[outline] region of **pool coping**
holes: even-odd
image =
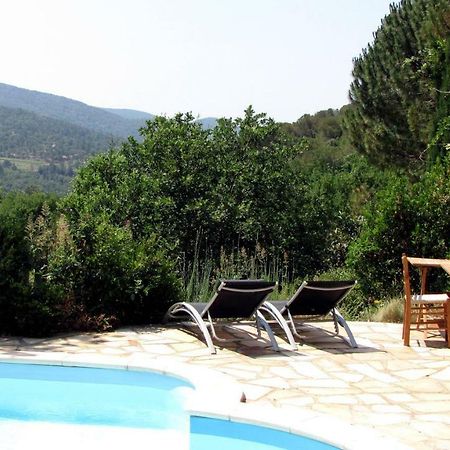
[[[335,446],[343,450],[375,450],[381,447],[399,450],[412,450],[409,446],[391,437],[364,426],[351,424],[332,416],[305,408],[277,408],[272,406],[246,403],[242,401],[243,393],[245,399],[245,389],[230,376],[205,367],[193,367],[187,363],[154,361],[144,357],[130,357],[125,361],[121,357],[109,356],[100,358],[99,355],[70,355],[59,352],[36,354],[36,356],[21,356],[13,355],[0,357],[0,363],[21,363],[75,367],[83,367],[140,371],[148,371],[177,378],[187,382],[195,388],[188,397],[185,410],[191,415],[219,419],[266,427],[294,434]]]

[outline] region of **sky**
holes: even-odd
[[[239,117],[250,104],[256,112],[263,112],[277,121],[292,122],[307,113],[312,114],[322,109],[339,108],[348,102],[348,91],[351,80],[352,61],[373,39],[373,35],[394,0],[0,0],[0,82],[75,99],[93,106],[134,109],[169,116],[179,112],[191,112],[197,117]]]

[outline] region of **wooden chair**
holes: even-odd
[[[412,329],[424,331],[426,338],[428,331],[444,331],[447,345],[450,349],[449,329],[450,331],[450,297],[448,293],[427,293],[427,275],[429,268],[441,268],[450,274],[450,260],[440,259],[433,259],[409,257],[403,254],[402,258],[404,282],[404,306],[403,335],[404,345],[409,346],[411,328]],[[409,270],[410,265],[419,269],[420,273],[420,294],[412,294],[411,289],[411,282]]]

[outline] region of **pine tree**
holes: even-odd
[[[446,0],[403,0],[398,4],[390,5],[390,13],[383,19],[380,27],[374,34],[374,41],[354,60],[353,79],[350,90],[350,98],[352,105],[347,112],[345,123],[352,143],[358,151],[366,155],[376,164],[382,166],[392,165],[412,171],[425,163],[433,152],[428,151],[430,140],[436,132],[436,110],[440,101],[448,102],[448,97],[441,100],[440,93],[443,81],[443,73],[448,66],[442,47],[442,42],[446,40],[450,34],[450,2]]]

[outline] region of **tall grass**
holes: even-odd
[[[181,266],[181,271],[183,280],[184,298],[189,301],[205,301],[209,300],[221,279],[261,279],[277,281],[279,288],[277,292],[273,294],[271,298],[288,297],[299,287],[294,279],[294,273],[291,268],[292,263],[286,253],[280,256],[268,251],[258,244],[252,250],[237,246],[230,251],[221,248],[218,256],[214,258],[212,249],[208,248],[202,250],[197,237],[196,245],[193,258],[189,260],[184,256]]]
[[[304,279],[333,280],[350,280],[355,278],[354,274],[348,269],[344,267],[337,268],[314,276],[301,275],[297,276],[293,268],[293,262],[286,253],[279,255],[265,249],[258,243],[252,250],[237,246],[229,252],[221,248],[218,256],[214,257],[213,249],[206,247],[201,249],[200,238],[197,239],[193,258],[183,257],[181,265],[181,270],[183,282],[183,298],[188,301],[209,301],[221,280],[226,279],[264,279],[278,282],[278,289],[271,294],[271,300],[289,299],[298,288]],[[392,322],[400,322],[402,315],[402,304],[397,300],[366,297],[358,284],[339,306],[340,312],[349,320],[362,320]]]

